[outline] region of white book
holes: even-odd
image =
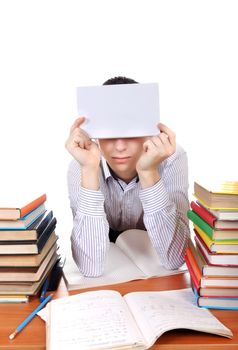
[[[153,277],[170,275],[180,273],[186,270],[186,265],[184,264],[180,269],[174,270],[169,270],[163,267],[159,257],[151,243],[147,231],[134,229],[125,231],[117,238],[116,243],[110,243],[109,253],[107,259],[105,271],[102,276],[95,278],[84,277],[79,271],[70,254],[67,255],[66,262],[63,270],[63,274],[68,290],[71,290],[90,287],[121,283],[138,279],[145,279]]]
[[[145,84],[125,84],[98,86],[77,87],[78,116],[86,116],[86,122],[80,126],[87,132],[91,138],[105,138],[134,137],[149,136],[158,134],[157,124],[159,123],[159,99],[158,84],[154,83],[149,83]]]
[[[46,350],[67,350],[134,349],[147,349],[151,347],[162,334],[170,330],[180,328],[215,334],[226,337],[231,338],[232,334],[231,330],[226,327],[206,309],[199,308],[196,304],[195,296],[190,288],[186,289],[152,292],[131,292],[122,297],[120,293],[116,291],[108,290],[94,291],[86,292],[54,300],[47,304],[46,308],[38,313],[46,322],[47,341]]]
[[[226,220],[237,221],[238,219],[238,210],[217,210],[209,209],[210,212],[219,220]]]

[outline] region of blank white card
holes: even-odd
[[[159,122],[159,92],[157,83],[148,83],[144,84],[129,84],[107,85],[98,86],[78,87],[77,90],[78,116],[85,116],[87,120],[81,127],[88,133],[91,138],[119,138],[148,136],[158,134],[159,131],[157,126]]]

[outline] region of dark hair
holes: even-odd
[[[111,78],[104,82],[103,85],[108,85],[125,84],[134,84],[138,83],[138,82],[132,79],[126,77],[120,76],[116,76],[118,77]]]

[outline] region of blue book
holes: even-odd
[[[26,215],[22,218],[14,221],[12,220],[0,220],[0,230],[17,230],[15,229],[24,230],[26,229],[36,220],[46,211],[45,206],[46,205],[42,204],[28,214]]]
[[[201,307],[209,309],[215,309],[234,310],[238,310],[238,298],[220,298],[213,297],[215,298],[197,296],[197,303],[199,307]]]
[[[238,298],[234,297],[203,297],[199,295],[193,283],[191,283],[191,286],[198,306],[204,308],[211,309],[215,309],[234,310],[238,310]]]

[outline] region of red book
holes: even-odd
[[[238,220],[220,220],[207,209],[201,205],[197,202],[192,201],[190,205],[192,210],[209,225],[214,229],[231,230],[237,231],[238,229]]]
[[[206,209],[193,201],[191,203],[191,207],[194,212],[198,214],[201,218],[207,222],[210,226],[215,227],[214,225],[217,218]]]

